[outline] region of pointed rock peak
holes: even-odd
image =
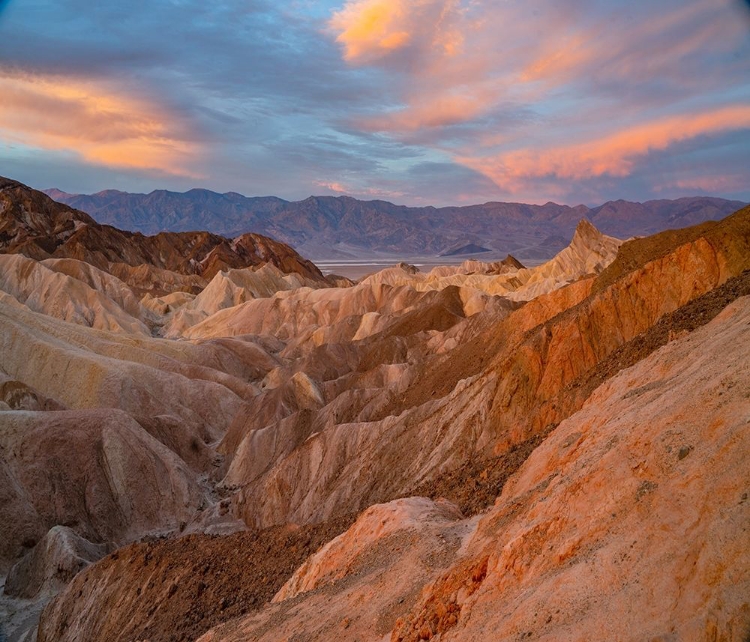
[[[575,234],[580,235],[592,235],[600,237],[603,235],[587,218],[582,218],[577,225]]]
[[[584,218],[578,222],[571,245],[575,246],[596,247],[600,245],[606,237],[588,220]]]
[[[573,238],[569,246],[560,252],[552,261],[565,266],[564,270],[570,274],[576,273],[580,275],[592,273],[598,273],[615,258],[622,241],[601,233],[588,219],[582,219],[578,224]]]
[[[520,261],[510,254],[508,254],[505,259],[501,260],[501,265],[517,269],[525,269],[525,267]]]

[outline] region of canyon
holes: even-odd
[[[246,220],[240,195],[191,194],[197,201],[222,197],[234,204],[236,217],[212,232],[153,230],[139,195],[52,196],[91,211],[94,217],[10,179],[0,179],[0,577],[0,639],[23,642],[91,641],[390,640],[745,640],[750,633],[750,206],[711,199],[572,208],[519,206],[492,238],[481,236],[489,219],[478,217],[470,233],[424,235],[403,221],[420,212],[400,211],[401,225],[371,224],[403,238],[398,244],[336,223],[342,237],[303,235],[318,214],[308,202],[309,219],[280,199],[260,199],[253,219]],[[422,270],[402,262],[356,281],[323,273],[303,255],[305,248],[341,247],[345,236],[370,239],[370,250],[444,251],[469,245],[511,252],[525,248],[542,262],[526,268],[522,255]],[[544,257],[542,232],[559,224],[568,240]],[[201,209],[166,222],[210,227]],[[320,200],[331,210],[366,207],[342,199]]]

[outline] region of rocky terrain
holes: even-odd
[[[570,243],[547,262],[529,269],[511,256],[500,262],[472,261],[423,273],[403,263],[354,283],[328,278],[287,246],[255,235],[229,240],[204,233],[144,235],[121,232],[10,180],[0,187],[0,570],[5,578],[0,604],[1,633],[9,640],[67,641],[270,640],[745,640],[750,632],[750,499],[750,207],[714,221],[624,242],[601,233],[586,215],[571,228]]]
[[[123,229],[152,234],[164,231],[208,230],[232,237],[254,230],[287,243],[312,259],[331,259],[337,257],[418,256],[497,255],[513,254],[524,260],[546,260],[565,247],[579,221],[585,218],[603,232],[623,239],[723,218],[745,204],[716,198],[698,197],[637,203],[618,200],[592,208],[582,205],[572,207],[548,202],[543,206],[496,202],[460,207],[406,207],[383,201],[361,201],[347,196],[313,197],[295,203],[272,197],[248,198],[235,193],[220,194],[207,190],[195,189],[182,193],[158,190],[148,194],[132,194],[110,189],[93,195],[70,194],[52,188],[46,192],[54,199],[86,212],[98,221]]]
[[[316,266],[285,245],[256,234],[245,234],[229,239],[203,232],[164,233],[151,236],[123,231],[97,223],[83,212],[57,203],[43,194],[14,181],[0,177],[0,252],[12,254],[22,254],[33,259],[75,259],[111,273],[137,289],[158,291],[177,289],[189,289],[199,292],[219,271],[234,268],[244,268],[270,263],[282,270],[322,281],[322,276]],[[144,265],[152,275],[141,274]],[[173,289],[175,280],[181,286]],[[163,271],[179,274],[175,277]]]

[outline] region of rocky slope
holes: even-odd
[[[369,508],[350,529],[302,563],[267,606],[215,628],[202,637],[203,642],[294,639],[317,640],[346,639],[372,640],[599,639],[641,640],[654,638],[743,640],[750,626],[747,598],[750,576],[746,547],[748,513],[746,459],[750,452],[747,407],[750,296],[732,303],[711,323],[672,342],[601,386],[582,409],[560,424],[511,479],[486,513],[468,520],[450,503],[415,497]],[[137,602],[118,606],[114,601],[157,578],[159,609],[152,609],[132,637],[154,631],[159,618],[188,609],[197,599],[150,568],[142,547],[112,556],[81,574],[43,616],[40,640],[121,639],[112,626],[106,638],[100,628],[142,612]],[[96,615],[104,595],[111,596],[106,617]],[[246,590],[257,582],[257,576],[248,572],[241,586]],[[238,549],[237,557],[252,549],[250,543]],[[173,639],[164,631],[157,639]]]
[[[182,641],[195,639],[214,625],[256,610],[259,605],[269,601],[298,566],[320,546],[346,529],[352,522],[348,519],[341,522],[300,527],[280,527],[263,531],[240,532],[221,537],[193,534],[170,540],[160,540],[130,545],[103,559],[95,577],[79,575],[74,585],[81,587],[78,592],[71,591],[58,605],[58,613],[64,614],[82,609],[81,598],[91,607],[86,622],[75,623],[73,631],[42,633],[54,639],[61,635],[73,639],[108,640],[128,640],[149,639]],[[100,612],[103,607],[110,616],[102,619]]]
[[[71,259],[49,259],[39,262],[19,254],[13,255],[0,255],[0,289],[31,309],[66,321],[100,329],[135,334],[151,334],[146,325],[149,315],[131,289],[117,278],[84,262]]]
[[[750,568],[747,550],[747,527],[750,511],[746,489],[750,477],[744,464],[750,453],[747,392],[750,379],[750,298],[743,297],[702,330],[675,341],[600,387],[583,409],[560,424],[505,487],[495,503],[480,520],[462,520],[440,506],[416,498],[370,508],[351,529],[306,561],[275,597],[272,604],[255,614],[218,627],[201,638],[203,642],[288,639],[437,640],[537,639],[541,640],[642,639],[744,640],[750,628]],[[420,509],[440,516],[422,516]]]
[[[266,415],[249,412],[229,429],[226,453],[232,460],[224,484],[236,489],[237,509],[247,522],[264,526],[291,521],[318,521],[408,492],[418,483],[430,481],[458,466],[468,456],[500,455],[575,412],[591,391],[588,382],[591,372],[619,348],[654,325],[662,315],[677,309],[750,267],[750,218],[747,211],[707,228],[696,240],[676,246],[665,256],[646,262],[601,290],[593,276],[540,297],[516,311],[493,308],[417,339],[390,336],[387,330],[358,337],[347,347],[346,360],[323,370],[325,354],[333,352],[331,344],[312,351],[309,366],[298,356],[294,365],[321,383],[325,406],[302,411],[288,405],[289,415],[266,425]],[[269,331],[267,326],[246,325],[249,319],[269,322],[270,314],[252,315],[250,303],[213,316],[224,324],[215,334]],[[269,372],[261,398],[273,396],[279,377]],[[377,388],[371,388],[374,373],[363,376],[374,359],[379,364]],[[289,306],[305,319],[309,313],[297,303]],[[196,333],[209,327],[210,320],[192,330]],[[240,326],[233,326],[225,318],[231,315]],[[361,319],[350,327],[361,329]],[[387,469],[386,475],[372,474]]]
[[[53,201],[47,196],[9,179],[0,178],[0,252],[12,254],[17,253],[39,260],[50,258],[71,258],[86,262],[105,271],[112,272],[112,267],[121,264],[135,268],[143,265],[184,275],[196,275],[209,280],[221,270],[259,265],[270,262],[283,271],[322,281],[322,275],[314,265],[283,244],[256,234],[244,234],[232,240],[204,232],[165,233],[149,236],[128,232],[97,223],[84,213]],[[140,285],[130,281],[131,271],[120,269],[116,276],[135,286]]]
[[[495,202],[464,207],[405,207],[382,201],[362,201],[349,197],[311,197],[299,202],[288,202],[273,197],[247,198],[235,193],[219,194],[206,190],[193,189],[183,194],[160,190],[147,194],[132,194],[110,190],[91,195],[67,194],[58,190],[47,190],[53,198],[89,213],[101,222],[124,229],[153,234],[166,230],[181,231],[204,229],[231,236],[253,230],[284,241],[307,256],[328,259],[338,256],[360,256],[383,254],[406,256],[447,254],[461,248],[488,250],[498,255],[513,253],[524,259],[548,259],[565,246],[579,220],[584,217],[605,233],[621,238],[651,234],[670,228],[690,226],[707,220],[723,218],[744,205],[740,202],[704,197],[650,201],[642,204],[616,200],[594,208],[581,205],[573,207],[548,203],[542,206]]]
[[[530,270],[511,257],[496,263],[469,261],[458,267],[439,267],[425,274],[405,263],[383,270],[350,287],[312,291],[317,284],[284,277],[288,283],[281,283],[268,267],[264,273],[231,272],[219,274],[205,291],[170,320],[165,331],[169,337],[183,336],[192,339],[250,334],[270,334],[288,341],[288,346],[311,343],[317,345],[357,341],[386,332],[393,335],[402,328],[414,335],[420,322],[424,329],[446,330],[463,318],[475,315],[490,306],[495,309],[512,307],[509,301],[525,301],[553,291],[587,276],[597,273],[614,260],[621,242],[601,234],[589,223],[582,220],[569,246],[549,261]]]
[[[346,288],[271,266],[219,271],[199,292],[142,295],[123,279],[79,259],[1,255],[0,293],[0,568],[6,576],[0,611],[14,640],[34,628],[33,613],[70,581],[43,613],[39,640],[236,639],[487,639],[488,631],[562,639],[698,639],[714,625],[717,639],[741,640],[750,618],[745,596],[750,560],[740,551],[746,482],[747,342],[750,289],[750,207],[723,220],[622,243],[581,222],[571,244],[548,263],[529,270],[510,259],[498,265],[473,262],[423,275],[403,265]],[[55,228],[37,207],[35,229]],[[628,624],[641,611],[650,614],[639,629]]]
[[[579,222],[570,244],[550,260],[535,268],[527,269],[510,255],[502,262],[489,264],[474,260],[466,262],[458,267],[438,267],[425,274],[403,265],[383,270],[365,279],[365,283],[386,283],[392,285],[407,285],[419,291],[439,290],[452,285],[492,295],[502,295],[517,301],[527,301],[582,278],[599,272],[613,261],[622,242],[617,239],[602,234],[590,223],[584,219]]]

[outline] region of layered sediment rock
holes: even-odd
[[[471,455],[500,454],[571,415],[585,400],[576,385],[618,348],[653,326],[662,315],[678,308],[750,267],[750,252],[744,253],[750,234],[750,216],[747,210],[707,229],[698,238],[644,264],[593,294],[594,278],[570,286],[572,300],[564,289],[539,298],[481,334],[485,361],[472,354],[470,341],[442,358],[413,365],[379,400],[365,399],[339,421],[335,402],[313,414],[304,433],[294,432],[297,445],[292,451],[278,447],[271,455],[276,461],[242,463],[250,450],[239,447],[226,480],[240,489],[237,495],[239,511],[249,523],[266,526],[287,521],[313,521],[327,519],[338,511],[350,512],[409,491],[415,485],[454,468]],[[464,364],[451,372],[444,369],[446,362]]]
[[[423,639],[470,640],[524,636],[543,640],[609,638],[635,640],[659,638],[744,640],[750,621],[747,597],[750,581],[746,544],[750,509],[745,492],[749,478],[743,462],[750,453],[746,390],[748,385],[750,298],[744,297],[703,329],[674,342],[599,388],[583,409],[561,424],[506,487],[492,510],[483,518],[463,557],[450,572],[426,587],[417,605],[400,621],[391,638],[394,642]],[[484,568],[477,582],[476,568]]]
[[[467,261],[459,267],[439,267],[426,274],[397,267],[383,270],[365,279],[366,283],[387,283],[391,285],[407,285],[419,291],[442,289],[451,285],[492,295],[502,295],[517,301],[527,301],[584,277],[599,273],[613,261],[622,242],[617,239],[601,234],[589,221],[581,220],[569,245],[550,260],[535,268],[526,268],[511,257],[500,263],[487,264],[476,261]]]
[[[21,255],[0,255],[0,289],[9,294],[32,310],[66,321],[99,329],[138,335],[151,335],[150,331],[145,322],[149,316],[131,290],[118,279],[87,264],[69,259],[38,262]]]
[[[139,267],[113,262],[106,246],[89,264],[77,259],[0,255],[0,560],[10,594],[48,596],[86,566],[44,616],[39,639],[193,639],[213,627],[206,640],[273,639],[297,634],[307,639],[486,639],[491,635],[581,639],[722,636],[742,640],[750,563],[740,549],[745,519],[746,396],[750,266],[750,209],[722,221],[620,244],[582,223],[570,247],[539,268],[471,263],[426,275],[398,268],[346,288],[269,265],[228,270],[223,247],[200,235],[192,249],[173,239],[184,255],[210,257],[202,269],[180,275],[170,260]],[[30,201],[4,209],[18,219],[3,238],[29,250],[49,242],[47,257],[76,237],[108,235],[71,211],[58,211],[18,186],[3,185],[0,192]],[[158,542],[134,543],[89,566],[108,547],[161,537]],[[230,250],[237,255],[265,251],[246,239]],[[632,614],[643,611],[649,626],[623,627]],[[256,570],[245,577],[235,564]],[[147,243],[133,254],[161,247]]]
[[[494,506],[477,523],[445,512],[437,541],[430,542],[434,555],[452,557],[448,572],[414,561],[435,525],[434,519],[424,518],[423,528],[404,518],[405,541],[394,539],[395,517],[411,506],[429,507],[425,500],[407,500],[370,508],[351,529],[308,560],[266,608],[251,616],[217,627],[200,639],[204,642],[277,639],[274,634],[302,636],[306,640],[356,639],[377,641],[514,639],[569,640],[611,639],[636,640],[659,638],[744,640],[750,623],[747,595],[750,588],[746,526],[750,513],[745,488],[750,480],[742,463],[750,454],[746,392],[748,384],[750,297],[743,297],[706,327],[672,343],[600,387],[583,409],[560,424],[505,487]],[[404,589],[417,577],[422,578],[418,597]]]

